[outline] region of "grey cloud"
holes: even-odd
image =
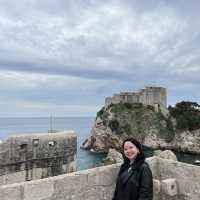
[[[35,102],[40,101],[52,103],[58,102],[62,104],[74,102],[78,104],[81,97],[82,104],[100,105],[105,97],[121,90],[131,91],[149,84],[167,87],[172,95],[168,102],[175,102],[179,95],[185,96],[189,94],[198,100],[195,90],[199,89],[199,72],[200,68],[199,51],[199,43],[200,27],[198,7],[200,3],[196,1],[185,1],[149,0],[139,1],[125,0],[105,1],[99,0],[57,1],[47,0],[41,1],[33,0],[27,1],[23,0],[17,3],[7,0],[0,0],[1,5],[0,10],[0,66],[1,72],[7,71],[26,74],[42,75],[48,77],[53,76],[63,80],[61,86],[54,88],[51,79],[45,82],[45,87],[36,86],[35,88],[11,88],[4,92],[4,99],[26,100]],[[70,84],[65,79],[72,77],[76,79],[77,83],[76,87],[70,90],[65,84]],[[92,81],[93,87],[89,87],[88,80]],[[89,90],[80,89],[84,86]],[[24,94],[19,97],[19,93]],[[58,80],[54,80],[56,84]]]

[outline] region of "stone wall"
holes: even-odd
[[[113,193],[116,179],[120,164],[113,165],[95,168],[49,178],[34,181],[2,186],[0,188],[0,199],[3,200],[111,200]],[[154,181],[154,200],[200,200],[200,167],[174,161],[163,159],[156,157],[147,158],[147,162],[149,163],[153,173]]]
[[[200,200],[200,166],[197,166],[176,161],[164,159],[157,159],[157,163],[159,170],[159,180],[175,179],[175,183],[177,184],[177,199],[184,200]],[[170,194],[170,184],[174,184],[172,182],[168,184],[169,189],[168,194]]]
[[[155,106],[153,105],[158,105],[165,108],[167,107],[167,95],[166,88],[160,87],[145,87],[145,89],[142,89],[138,92],[122,92],[118,94],[114,94],[113,97],[106,97],[105,100],[105,107],[106,107],[112,103],[115,104],[117,104],[121,102],[124,103],[142,103],[145,105],[150,105]]]
[[[147,105],[152,105],[157,104],[166,108],[167,106],[167,101],[166,88],[158,87],[147,87],[144,89],[140,90],[139,95],[139,102],[144,104]]]
[[[33,180],[38,179],[54,176],[68,172],[72,172],[76,170],[76,157],[77,139],[75,133],[72,131],[65,131],[63,132],[52,133],[46,134],[34,134],[24,135],[12,136],[5,140],[0,144],[0,185]]]

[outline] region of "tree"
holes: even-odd
[[[200,105],[197,103],[195,102],[184,101],[177,103],[175,107],[169,106],[169,110],[171,115],[176,119],[177,123],[177,124],[176,128],[180,130],[195,130],[200,128]]]

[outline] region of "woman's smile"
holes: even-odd
[[[134,160],[139,152],[138,148],[132,143],[128,141],[126,143],[125,141],[124,148],[124,155],[130,160]]]

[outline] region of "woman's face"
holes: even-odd
[[[134,160],[137,156],[139,154],[139,150],[138,149],[132,142],[128,141],[127,140],[124,144],[124,155],[130,160]]]

